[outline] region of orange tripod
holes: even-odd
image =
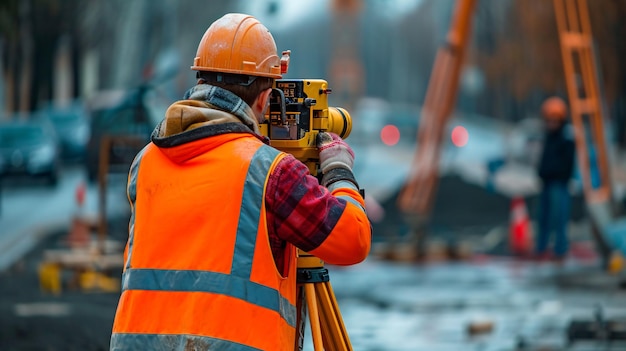
[[[297,308],[296,341],[295,350],[303,350],[304,335],[307,313],[308,312],[314,348],[315,351],[351,351],[352,347],[340,313],[336,299],[331,287],[328,270],[324,266],[324,262],[318,258],[300,250],[298,254],[297,287]]]

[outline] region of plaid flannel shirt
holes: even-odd
[[[269,177],[266,190],[265,201],[270,245],[279,271],[284,273],[285,263],[284,250],[288,242],[305,251],[313,250],[321,244],[331,232],[346,207],[346,202],[333,196],[325,187],[321,186],[316,178],[310,175],[308,167],[290,155],[286,155],[278,164]]]

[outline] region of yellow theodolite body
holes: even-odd
[[[275,81],[270,99],[269,107],[265,115],[265,121],[259,125],[261,134],[270,139],[270,145],[284,152],[289,153],[308,166],[311,174],[316,175],[319,164],[319,154],[316,140],[319,132],[332,132],[345,139],[351,133],[352,123],[349,113],[343,108],[328,106],[328,95],[331,91],[326,81],[319,79],[281,79]],[[303,336],[306,311],[302,308],[307,305],[315,350],[320,349],[324,345],[333,350],[352,350],[351,345],[334,294],[330,285],[328,271],[324,266],[324,262],[311,254],[298,250],[298,288],[297,292],[298,306],[298,328]]]
[[[328,96],[331,92],[326,81],[319,79],[280,79],[275,81],[265,122],[259,125],[261,133],[270,139],[270,145],[280,150],[291,154],[308,166],[312,174],[316,174],[319,157],[316,145],[316,137],[319,132],[332,132],[345,139],[350,133],[352,126],[351,116],[344,108],[328,106]]]

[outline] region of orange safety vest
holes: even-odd
[[[121,295],[114,322],[110,350],[293,350],[295,343],[296,307],[296,253],[293,245],[288,245],[288,277],[283,277],[276,268],[269,243],[264,204],[265,189],[268,175],[284,154],[264,144],[252,135],[230,133],[194,141],[176,147],[179,154],[191,151],[193,155],[183,163],[175,163],[151,142],[134,160],[129,174],[128,193],[132,208]]]

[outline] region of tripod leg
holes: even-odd
[[[330,282],[315,283],[315,291],[319,308],[319,312],[323,330],[324,344],[327,351],[351,351],[352,349],[348,335],[340,313],[336,299],[331,287]]]
[[[296,292],[296,301],[297,317],[296,322],[296,338],[295,342],[294,351],[303,351],[304,347],[305,331],[306,327],[307,309],[306,311],[305,291],[304,286],[298,284]]]
[[[313,342],[315,351],[353,351],[333,292],[329,281],[328,270],[323,267],[323,262],[316,258],[309,255],[308,259],[313,258],[314,262],[304,261],[305,256],[300,256],[299,261],[297,294],[297,331],[296,350],[301,351],[303,346],[304,320],[308,309]]]
[[[320,325],[320,319],[318,311],[318,305],[316,300],[316,296],[315,289],[314,285],[309,283],[304,285],[307,304],[309,312],[311,329],[314,347],[314,351],[324,351],[323,344],[322,335]]]

